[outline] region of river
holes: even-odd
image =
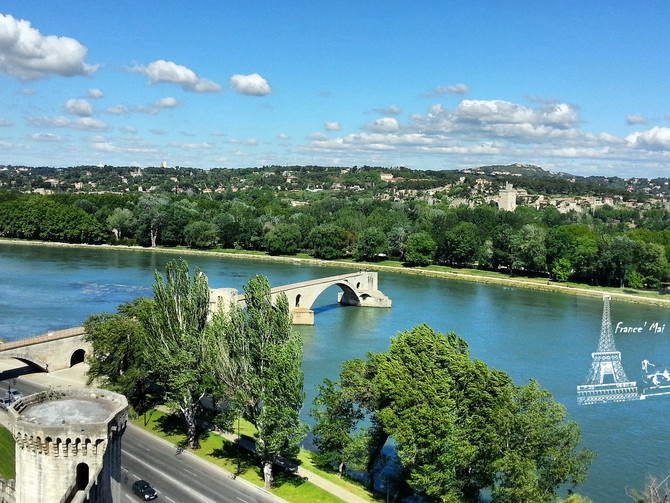
[[[473,357],[507,373],[519,384],[533,378],[553,393],[555,400],[567,406],[569,418],[580,422],[585,446],[599,453],[590,470],[587,482],[576,489],[597,503],[627,503],[626,487],[643,489],[647,475],[665,476],[670,470],[666,453],[670,447],[669,396],[639,401],[581,407],[576,404],[576,386],[584,381],[591,364],[591,353],[597,349],[603,304],[600,299],[448,279],[379,272],[379,288],[394,301],[391,309],[342,307],[335,303],[339,289],[333,286],[323,293],[316,304],[315,327],[297,327],[303,338],[306,404],[303,416],[305,420],[318,383],[325,377],[336,378],[343,360],[365,357],[367,351],[385,351],[393,335],[423,322],[442,332],[454,331],[469,343]],[[162,252],[0,244],[0,339],[15,340],[81,324],[89,314],[115,310],[118,305],[141,295],[151,296],[155,270],[164,272],[166,263],[178,255]],[[639,332],[615,332],[615,341],[630,379],[640,379],[640,362],[647,359],[661,369],[670,366],[670,311],[662,308],[611,301],[612,325],[644,328]],[[250,276],[263,273],[275,286],[349,272],[352,268],[188,254],[187,261],[207,274],[211,288],[234,287],[241,291]],[[661,332],[653,332],[648,329],[654,323],[668,326]]]

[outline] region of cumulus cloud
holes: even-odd
[[[630,145],[636,148],[640,148],[657,151],[670,151],[670,128],[666,127],[660,127],[656,126],[649,130],[641,132],[632,133],[625,138]]]
[[[374,111],[383,115],[392,115],[397,116],[401,114],[402,113],[402,109],[400,107],[393,105],[390,106],[385,108],[377,109],[374,110]]]
[[[269,94],[272,92],[271,88],[266,79],[256,73],[248,75],[233,75],[230,79],[230,83],[233,90],[237,93],[254,96],[264,96]]]
[[[0,127],[8,127],[13,125],[13,123],[3,118],[0,118]]]
[[[61,116],[55,117],[39,116],[37,117],[28,117],[27,119],[28,123],[36,127],[45,128],[67,128],[86,131],[104,131],[108,129],[108,125],[103,121],[89,117],[81,117],[74,120]]]
[[[99,89],[92,88],[94,89],[88,89],[88,97],[92,99],[98,99],[103,97],[104,93]]]
[[[375,132],[381,132],[388,133],[397,131],[399,128],[399,124],[396,118],[389,117],[377,119],[367,125],[365,129]]]
[[[282,140],[286,140],[290,139],[290,136],[288,134],[284,133],[281,133],[277,135],[277,138]]]
[[[171,147],[187,149],[211,149],[214,145],[210,143],[178,143],[174,142],[169,144]]]
[[[454,94],[463,95],[468,93],[470,89],[467,85],[463,84],[455,84],[457,85],[445,86],[440,86],[432,88],[428,93],[422,94],[422,97],[433,97],[440,96],[446,94]]]
[[[91,103],[86,100],[82,99],[69,99],[64,105],[67,112],[73,115],[77,115],[83,117],[88,117],[92,115],[94,111]]]
[[[44,78],[54,74],[63,76],[92,75],[100,66],[85,64],[84,60],[88,49],[76,40],[68,37],[48,36],[43,35],[36,29],[32,27],[29,21],[16,19],[10,15],[0,14],[0,70],[22,80],[30,80]]]
[[[236,144],[248,146],[256,146],[260,143],[259,142],[256,138],[243,139],[232,138],[228,140],[225,142],[232,144]]]
[[[129,107],[123,104],[119,104],[106,109],[106,112],[113,115],[121,115],[133,113],[142,113],[152,115],[157,115],[159,112],[157,108],[150,106],[139,106]]]
[[[157,101],[154,105],[159,108],[173,108],[177,106],[178,102],[175,98],[171,97],[166,97]]]
[[[30,136],[32,140],[42,142],[60,142],[64,140],[61,136],[51,133],[35,133]]]
[[[91,144],[91,148],[97,151],[117,153],[129,153],[133,154],[150,153],[154,153],[158,150],[154,147],[118,145],[110,142],[95,142]]]
[[[324,124],[324,128],[329,131],[337,131],[341,129],[340,123],[336,121],[331,121],[333,122],[325,122]]]
[[[315,132],[308,135],[307,138],[312,141],[323,141],[328,140],[328,136],[321,132]]]
[[[148,77],[151,84],[163,82],[174,83],[180,85],[184,90],[196,92],[217,92],[221,91],[221,86],[213,81],[203,78],[198,77],[194,71],[186,67],[170,61],[158,60],[146,65],[140,65],[127,69],[131,72],[144,74]]]
[[[648,123],[647,119],[643,116],[641,115],[630,115],[626,117],[626,123],[629,125],[643,125]]]

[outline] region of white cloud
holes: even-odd
[[[109,142],[97,142],[91,144],[91,148],[97,151],[109,152],[118,153],[130,153],[134,154],[149,153],[155,153],[158,149],[151,147],[145,147],[125,146],[117,145],[113,143]]]
[[[166,97],[157,101],[154,105],[159,108],[173,108],[177,106],[178,102],[179,101],[172,97]]]
[[[140,65],[127,69],[132,72],[144,74],[148,76],[151,84],[166,82],[178,84],[184,89],[188,91],[201,92],[217,92],[221,91],[221,86],[210,80],[198,77],[196,73],[188,68],[170,61],[158,60],[146,65]]]
[[[256,73],[248,75],[233,75],[229,80],[234,91],[242,94],[256,96],[264,96],[270,94],[272,91],[267,81],[263,77]]]
[[[54,117],[41,116],[37,117],[28,117],[27,120],[32,126],[43,128],[67,128],[86,131],[104,131],[108,129],[108,125],[103,121],[87,117],[81,117],[74,120],[62,116]]]
[[[341,129],[340,123],[336,121],[331,121],[333,122],[325,122],[324,124],[324,128],[329,131],[337,131]]]
[[[169,144],[172,147],[187,149],[210,149],[215,146],[210,143],[178,143],[174,142]]]
[[[385,108],[380,109],[376,109],[375,112],[377,112],[383,115],[393,115],[397,116],[401,114],[402,113],[402,109],[400,107],[393,105],[390,106]]]
[[[74,39],[66,37],[50,36],[44,36],[36,29],[32,27],[29,21],[16,19],[10,15],[0,14],[0,69],[13,76],[23,80],[28,80],[44,78],[54,74],[63,76],[92,75],[100,66],[83,63],[87,52],[87,48]]]
[[[92,99],[98,99],[103,97],[104,93],[99,89],[92,88],[94,89],[88,89],[88,97]]]
[[[105,112],[115,115],[119,115],[126,114],[130,112],[130,110],[127,106],[119,104],[108,108]]]
[[[289,135],[285,133],[281,133],[277,135],[277,138],[282,140],[286,140],[290,139],[290,135]]]
[[[64,105],[67,112],[71,114],[76,115],[83,117],[88,117],[93,115],[94,110],[92,104],[86,100],[82,99],[69,99]]]
[[[134,127],[130,126],[126,126],[121,128],[121,131],[125,133],[131,134],[135,134],[137,133],[137,129]]]
[[[8,127],[13,125],[13,123],[3,118],[0,118],[0,127]]]
[[[632,147],[647,149],[654,151],[670,151],[670,128],[666,127],[660,127],[656,126],[649,130],[630,134],[625,139]]]
[[[226,143],[243,145],[248,146],[256,146],[260,143],[259,142],[258,140],[254,138],[244,139],[231,138],[231,139],[226,141]]]
[[[446,94],[454,94],[463,95],[468,93],[470,89],[467,85],[463,84],[455,84],[457,85],[445,86],[441,86],[435,87],[429,92],[422,95],[422,97],[433,97],[440,96]]]
[[[643,116],[641,115],[630,115],[626,117],[626,123],[629,125],[643,125],[648,123],[647,119]]]
[[[103,121],[95,119],[88,117],[82,117],[72,121],[70,127],[74,129],[80,130],[91,131],[103,131],[108,129],[108,125]]]
[[[320,142],[320,141],[324,141],[329,139],[328,136],[321,132],[315,132],[310,134],[306,137],[310,140]]]
[[[121,115],[133,113],[143,113],[151,115],[156,115],[159,113],[158,109],[151,106],[141,106],[129,107],[123,104],[119,104],[108,108],[106,111],[107,113],[115,115]]]
[[[366,128],[367,129],[374,132],[378,132],[389,133],[397,131],[399,128],[399,124],[396,118],[389,117],[377,119],[367,125]]]
[[[35,95],[36,93],[36,91],[32,89],[26,88],[24,89],[22,89],[19,93],[26,96]]]
[[[64,140],[61,136],[51,133],[35,133],[30,136],[31,140],[42,142],[60,142]]]

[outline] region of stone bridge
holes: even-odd
[[[273,300],[283,292],[287,297],[294,324],[299,325],[314,325],[314,312],[311,308],[315,301],[324,291],[333,286],[339,287],[338,303],[351,306],[391,308],[392,301],[378,289],[378,272],[360,271],[358,272],[323,278],[271,288],[271,293]],[[228,288],[212,289],[210,301],[213,309],[221,301],[226,308],[234,301],[244,303],[244,294],[240,295],[237,290]]]
[[[311,308],[315,301],[324,291],[333,286],[339,287],[338,302],[345,305],[367,307],[391,308],[391,300],[378,290],[378,278],[376,272],[359,271],[359,272],[318,279],[272,288],[271,293],[274,300],[278,294],[284,293],[287,297],[294,325],[314,325],[314,312]],[[68,368],[84,361],[86,355],[92,351],[91,345],[83,339],[85,334],[83,327],[75,327],[69,329],[52,332],[36,337],[0,344],[0,359],[14,358],[46,372]],[[225,307],[234,302],[243,303],[245,299],[235,288],[211,289],[210,296],[210,306],[213,310],[221,301]]]
[[[46,372],[68,368],[84,361],[84,356],[92,351],[90,343],[84,341],[84,327],[75,327],[68,329],[52,332],[39,336],[12,342],[0,344],[0,359],[14,358]]]

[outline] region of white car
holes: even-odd
[[[19,390],[15,389],[10,389],[8,395],[7,393],[7,398],[9,398],[12,403],[17,400],[23,398],[23,395]]]

